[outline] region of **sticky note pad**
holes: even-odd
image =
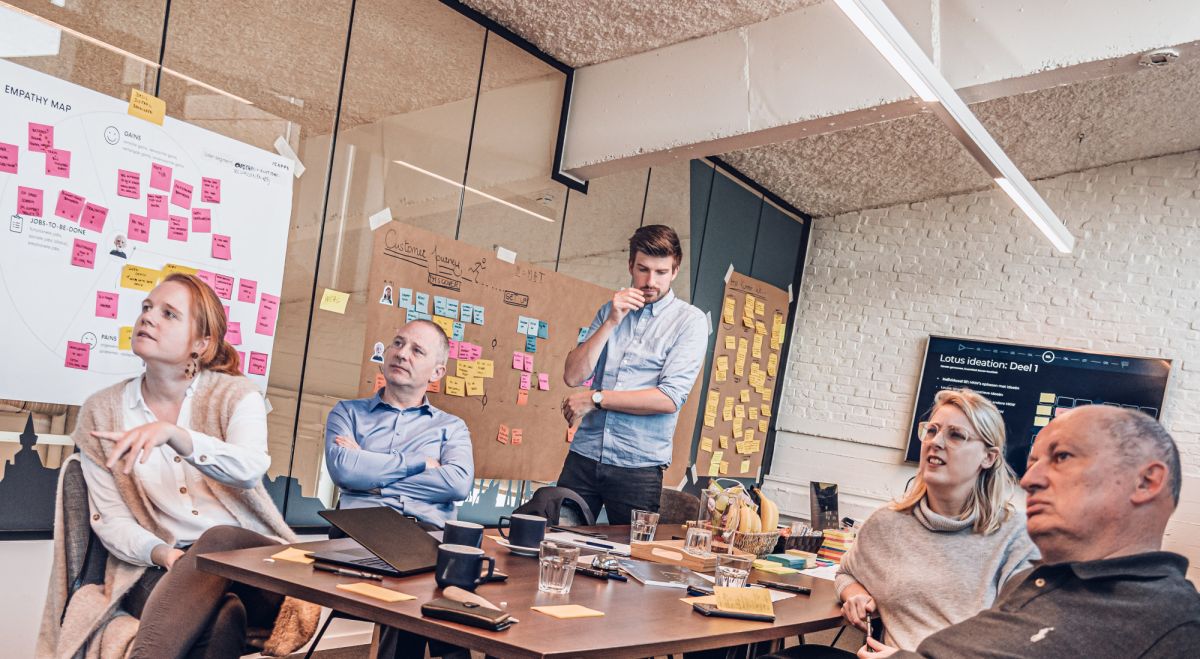
[[[71,151],[60,149],[46,149],[45,154],[45,175],[63,178],[69,178],[70,174],[71,158]]]
[[[338,584],[336,588],[389,603],[412,600],[416,597],[404,593],[366,582],[359,582],[350,584]]]
[[[163,191],[170,191],[173,173],[173,168],[169,166],[158,163],[152,163],[149,187]]]
[[[131,342],[133,329],[130,325],[126,327],[120,327],[119,332],[118,349],[124,351],[131,351]]]
[[[84,197],[65,190],[61,190],[54,211],[55,216],[74,222],[78,221],[84,207],[85,201]]]
[[[1053,393],[1041,392],[1039,399],[1039,403],[1046,404],[1053,404],[1055,400],[1055,394]]]
[[[260,298],[255,330],[257,334],[273,335],[275,330],[279,303],[279,297],[262,292]]]
[[[320,304],[320,309],[340,314],[345,314],[346,308],[350,295],[346,293],[327,288],[324,291]]]
[[[184,241],[188,240],[189,226],[188,218],[181,216],[169,215],[167,236],[168,240]]]
[[[1043,427],[1049,424],[1050,418],[1048,417],[1039,416],[1035,418],[1034,423],[1035,427]]]
[[[315,560],[309,557],[312,552],[304,551],[293,547],[289,547],[269,557],[276,560],[283,560],[306,564],[311,564]]]
[[[468,377],[470,378],[465,378],[467,394],[469,396],[480,396],[484,395],[484,386],[482,378],[476,377]]]
[[[227,260],[231,260],[231,240],[229,236],[217,234],[212,234],[212,257],[218,259]]]
[[[219,203],[221,200],[221,183],[220,179],[206,177],[202,177],[202,201],[206,203]]]
[[[99,317],[115,319],[117,316],[118,301],[119,297],[117,293],[101,291],[96,291],[95,315]]]
[[[770,591],[762,588],[726,587],[716,586],[714,591],[718,608],[724,611],[740,612],[764,615],[774,615],[773,605]]]
[[[82,370],[88,370],[89,362],[89,346],[84,343],[68,341],[67,345],[65,361],[65,366]]]
[[[1048,416],[1052,414],[1052,405],[1038,405],[1034,414],[1044,416]]]
[[[165,116],[165,102],[151,94],[135,89],[131,89],[130,99],[127,114],[146,120],[161,126]]]
[[[28,151],[44,153],[48,149],[53,148],[54,140],[54,130],[53,126],[30,122],[27,125],[28,147]]]
[[[266,375],[266,371],[268,362],[268,354],[251,351],[250,353],[247,373],[255,375]]]
[[[76,238],[73,244],[71,259],[71,264],[75,266],[89,269],[93,269],[95,264],[96,244],[92,242]]]
[[[18,159],[19,149],[18,145],[5,143],[0,142],[0,172],[14,174],[18,174]]]
[[[192,209],[191,217],[192,219],[192,231],[196,233],[211,233],[211,209],[197,208]]]
[[[136,172],[118,169],[117,188],[117,192],[118,196],[136,199],[140,197],[140,174]]]
[[[446,394],[448,395],[461,397],[465,395],[465,379],[454,376],[446,376]]]
[[[240,280],[238,288],[238,301],[242,302],[255,303],[257,296],[257,281],[244,278]]]
[[[242,341],[241,335],[240,322],[233,321],[228,323],[225,338],[231,345],[240,345]]]
[[[127,230],[127,235],[130,240],[135,240],[141,242],[149,242],[150,223],[149,218],[131,213],[129,219]]]
[[[603,612],[579,605],[573,604],[566,605],[534,606],[532,610],[561,619],[595,617],[600,617],[605,615]],[[765,589],[755,589],[762,590],[766,593]]]
[[[43,213],[43,191],[40,189],[21,186],[18,186],[17,209],[18,214],[42,217]]]
[[[83,210],[80,221],[80,226],[84,228],[99,232],[102,231],[108,213],[108,209],[93,203],[86,203]]]
[[[180,180],[176,180],[173,186],[170,204],[187,209],[191,209],[193,188],[192,186]]]

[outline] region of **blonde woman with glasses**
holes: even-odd
[[[887,645],[912,651],[927,636],[990,607],[1004,583],[1040,556],[1026,532],[1024,515],[1009,502],[1016,487],[1016,476],[1004,460],[1005,432],[1002,417],[993,403],[969,389],[943,390],[936,395],[928,420],[919,424],[917,432],[922,443],[919,468],[912,486],[901,499],[874,512],[863,526],[853,547],[844,557],[834,581],[846,622],[867,631],[867,619],[877,613],[882,620]],[[783,653],[792,657],[849,657],[849,653],[822,646],[799,646]]]

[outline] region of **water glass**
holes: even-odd
[[[712,531],[708,529],[696,527],[687,528],[687,532],[684,545],[684,551],[689,554],[702,557],[711,554],[712,536]]]
[[[556,594],[568,594],[570,591],[580,551],[579,547],[573,547],[547,540],[543,540],[540,544],[539,551],[539,572],[538,587],[539,591]]]
[[[631,542],[647,542],[653,540],[659,518],[659,513],[642,510],[633,510],[631,518]]]
[[[752,556],[729,554],[718,554],[715,578],[715,586],[726,587],[744,587],[748,578],[752,563]]]

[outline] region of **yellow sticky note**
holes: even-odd
[[[575,618],[598,617],[605,616],[604,612],[592,609],[576,604],[569,604],[567,605],[560,605],[538,606],[531,607],[532,610],[557,618],[564,619]]]
[[[131,342],[133,327],[119,327],[119,337],[118,346],[119,350],[127,351],[131,350]]]
[[[746,416],[745,406],[741,404],[737,404],[735,408],[735,418],[740,419],[744,419]]]
[[[346,307],[350,297],[348,293],[337,291],[332,289],[326,288],[323,293],[319,308],[323,310],[329,311],[340,314],[345,314]]]
[[[1034,423],[1035,427],[1044,427],[1049,423],[1050,419],[1049,417],[1043,417],[1039,416],[1035,418]]]
[[[759,408],[753,405],[748,408],[747,413],[747,418],[752,421],[758,419],[759,413]]]
[[[728,475],[728,461],[721,461],[719,465],[719,475]]]
[[[713,441],[710,437],[706,437],[702,436],[700,446],[700,450],[707,452],[712,452],[713,448]]]
[[[734,350],[736,346],[736,341],[735,337],[731,335],[727,335],[725,338],[725,349],[730,350]]]
[[[729,440],[728,436],[720,435],[719,438],[719,447],[722,449],[728,449],[728,444]]]
[[[714,590],[718,608],[724,611],[740,612],[765,615],[774,615],[770,591],[762,588],[725,587],[716,586]]]
[[[453,336],[453,328],[454,320],[449,318],[436,315],[432,317],[432,321],[440,327],[441,327],[446,336],[449,337]]]
[[[742,459],[739,472],[741,474],[746,474],[750,471],[751,461],[748,459]]]
[[[484,395],[484,388],[483,379],[478,377],[466,378],[466,390],[468,396],[480,396]]]
[[[149,292],[154,288],[161,273],[157,270],[129,264],[122,266],[120,287]]]
[[[1044,416],[1050,416],[1052,413],[1052,405],[1038,405],[1034,414]]]
[[[739,398],[741,402],[745,403],[749,402],[750,397],[750,393],[749,389],[742,389],[739,394]]]
[[[715,377],[717,382],[723,382],[727,381],[728,371],[721,369],[716,369],[715,372]]]
[[[161,272],[164,277],[171,274],[178,273],[194,275],[199,271],[197,269],[171,263],[167,263],[163,268]]]
[[[446,378],[445,391],[447,395],[458,396],[460,397],[465,395],[465,379],[454,376],[447,376]]]
[[[721,370],[728,370],[729,360],[728,356],[723,355],[717,357],[716,362],[716,369]]]
[[[763,300],[755,300],[755,315],[758,316],[764,315],[765,311],[765,306]]]
[[[704,426],[710,428],[715,427],[715,423],[716,419],[715,415],[705,414],[704,419]]]
[[[778,364],[778,357],[777,353],[772,353],[768,356],[767,371],[768,376],[773,377],[777,376]]]
[[[1053,404],[1055,400],[1055,394],[1051,393],[1041,392],[1040,395],[1039,402],[1045,404]]]
[[[712,477],[719,476],[719,472],[720,462],[715,459],[713,459],[710,463],[708,471],[707,476]]]
[[[743,316],[752,318],[756,307],[756,299],[752,294],[746,293],[744,299]]]
[[[476,372],[479,377],[488,378],[494,378],[494,364],[493,360],[485,360],[481,359],[474,362],[476,365]]]
[[[132,88],[127,114],[146,120],[161,126],[163,125],[165,114],[165,102],[151,94]]]
[[[767,403],[763,403],[760,408],[760,412],[762,416],[767,417],[771,417],[771,405]],[[767,394],[764,394],[764,399],[767,399]]]
[[[389,603],[416,599],[414,596],[365,582],[360,582],[349,584],[338,584],[336,588],[380,600]]]
[[[309,557],[312,552],[303,551],[293,547],[289,547],[272,555],[271,558],[277,560],[282,560],[306,564],[311,564],[315,560]]]
[[[740,439],[743,433],[743,424],[744,420],[740,418],[735,418],[733,421],[733,437]]]
[[[759,432],[763,433],[765,434],[768,430],[769,422],[765,419],[759,419]]]
[[[751,354],[756,359],[760,359],[762,356],[763,335],[756,334],[753,338],[752,350]]]
[[[734,317],[735,300],[730,296],[726,296],[723,303],[722,316],[722,322],[726,324],[732,324],[734,321],[733,315]]]

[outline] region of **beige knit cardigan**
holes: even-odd
[[[129,564],[110,554],[105,568],[105,583],[81,587],[67,602],[68,582],[62,524],[62,484],[60,479],[54,529],[52,572],[36,652],[38,659],[68,659],[85,647],[87,657],[104,659],[124,657],[137,630],[137,621],[118,608],[124,595],[138,580],[146,568]],[[204,371],[193,395],[191,428],[208,435],[223,439],[234,409],[244,396],[256,390],[247,378]],[[105,465],[112,444],[95,439],[90,433],[95,430],[123,430],[123,393],[128,380],[97,392],[84,403],[71,439],[96,465]],[[292,542],[297,540],[261,483],[250,489],[233,488],[209,479],[208,487],[244,528]],[[319,606],[286,597],[262,653],[273,656],[284,656],[303,646],[312,637],[319,619]],[[111,470],[119,494],[136,521],[171,546],[176,540],[162,526],[138,479],[119,470]]]

